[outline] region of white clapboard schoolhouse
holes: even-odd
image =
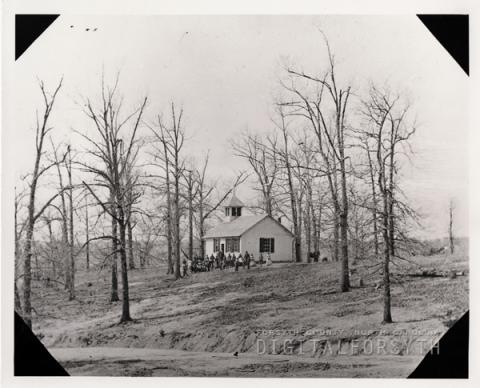
[[[242,214],[244,205],[233,192],[233,194],[228,204],[224,209],[226,221],[208,230],[204,237],[205,253],[209,255],[215,255],[220,251],[226,254],[232,253],[245,255],[246,251],[253,256],[255,262],[259,260],[261,254],[265,261],[269,253],[272,262],[291,262],[293,259],[293,234],[283,225],[272,217],[266,214],[258,215],[246,215]]]

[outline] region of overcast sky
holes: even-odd
[[[186,127],[190,138],[188,151],[200,159],[207,150],[211,150],[211,174],[220,178],[228,178],[246,165],[233,156],[229,142],[235,134],[247,128],[253,131],[266,131],[272,128],[270,117],[272,98],[280,92],[278,82],[283,58],[310,72],[322,72],[325,68],[325,50],[318,28],[326,32],[335,55],[341,81],[350,83],[360,93],[370,81],[385,84],[408,95],[420,123],[413,145],[416,152],[413,166],[403,172],[403,186],[414,204],[426,215],[426,233],[431,236],[446,235],[448,224],[447,212],[449,199],[454,198],[456,205],[456,221],[458,234],[468,234],[468,183],[467,76],[415,16],[201,16],[84,16],[62,15],[14,64],[14,94],[4,97],[8,126],[4,144],[5,168],[13,168],[17,176],[31,168],[35,107],[42,103],[35,77],[43,79],[52,87],[63,74],[65,83],[51,122],[60,136],[68,138],[71,127],[81,129],[86,123],[75,103],[79,95],[98,94],[102,65],[111,79],[118,69],[121,73],[121,89],[130,104],[138,102],[146,93],[150,100],[145,119],[152,120],[158,112],[166,111],[171,100],[181,103],[185,109]],[[238,193],[248,198],[251,193],[246,185]]]

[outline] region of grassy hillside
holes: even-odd
[[[39,315],[34,323],[34,331],[71,374],[158,375],[361,376],[408,376],[429,348],[468,308],[468,258],[460,253],[454,256],[442,255],[415,258],[416,264],[403,262],[393,266],[392,306],[393,324],[382,325],[382,292],[379,272],[371,274],[373,262],[359,262],[352,272],[352,290],[346,294],[338,292],[339,263],[293,264],[229,272],[199,273],[174,282],[162,270],[135,270],[130,273],[132,322],[119,326],[121,304],[108,302],[109,289],[108,274],[100,275],[94,271],[78,274],[77,300],[69,302],[64,290],[36,288],[34,302]],[[421,269],[450,270],[462,271],[466,274],[452,279],[448,277],[412,277],[407,275]],[[379,343],[385,345],[385,355],[376,349]],[[370,351],[370,342],[375,349]]]

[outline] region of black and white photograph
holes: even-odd
[[[468,11],[451,15],[391,14],[194,14],[64,13],[35,14],[9,14],[9,51],[3,48],[2,159],[2,263],[12,269],[2,278],[12,310],[1,308],[12,324],[15,311],[15,375],[51,375],[124,377],[339,378],[402,378],[422,376],[428,361],[454,351],[467,357],[436,371],[452,377],[468,378],[468,318],[470,291],[469,127],[471,110],[468,47]],[[20,372],[23,354],[18,343],[40,349],[35,372]],[[466,344],[458,340],[440,341],[455,331],[466,331]]]

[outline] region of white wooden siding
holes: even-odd
[[[246,250],[251,254],[253,253],[255,260],[258,260],[260,255],[260,238],[275,238],[275,252],[270,255],[272,261],[292,261],[292,245],[293,239],[292,235],[281,226],[277,222],[270,218],[266,218],[242,235],[241,242],[241,249],[243,254]],[[265,260],[267,254],[263,254]]]
[[[246,250],[253,255],[255,260],[258,261],[260,256],[259,246],[260,244],[260,238],[275,238],[275,252],[271,254],[271,260],[279,262],[292,261],[293,256],[292,252],[293,236],[275,221],[272,219],[267,217],[242,235],[240,239],[240,252],[235,252],[235,254],[242,253],[243,256]],[[205,241],[205,251],[207,255],[215,254],[213,251],[214,247],[213,238],[207,238]],[[225,238],[220,238],[220,244],[225,244]],[[266,254],[264,254],[264,259],[266,259]]]
[[[205,242],[205,251],[206,255],[210,256],[213,252],[214,247],[213,240],[214,239],[206,239]]]

